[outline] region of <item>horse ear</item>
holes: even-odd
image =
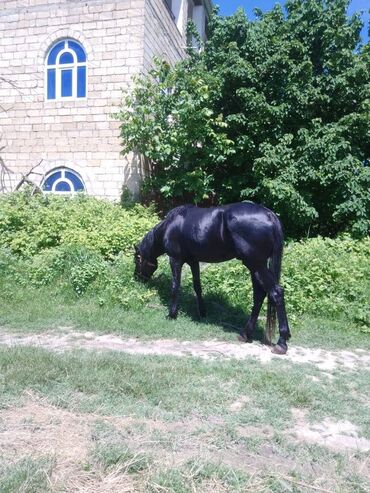
[[[134,250],[137,255],[139,253],[139,249],[138,245],[134,245]]]

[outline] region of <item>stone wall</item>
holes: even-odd
[[[62,166],[70,167],[81,175],[88,193],[101,197],[118,198],[123,183],[136,192],[142,175],[141,160],[137,157],[120,155],[119,123],[110,116],[119,106],[122,94],[121,89],[129,90],[133,75],[149,69],[153,55],[161,56],[171,63],[184,56],[184,38],[187,10],[187,0],[180,0],[182,11],[182,24],[176,23],[163,0],[2,0],[0,6],[0,146],[6,145],[2,156],[7,166],[14,171],[24,172],[43,159],[38,171],[44,174],[55,168]],[[45,60],[51,46],[57,41],[64,38],[72,38],[81,43],[86,50],[88,62],[87,98],[67,101],[47,101],[45,95]]]
[[[43,158],[39,171],[45,173],[58,166],[67,166],[79,172],[85,183],[88,192],[94,195],[117,198],[123,182],[135,190],[140,179],[140,171],[130,157],[120,157],[120,151],[118,123],[111,116],[120,103],[122,88],[126,89],[130,86],[131,77],[142,69],[144,40],[144,0],[96,1],[69,1],[24,0],[2,2],[0,13],[0,66],[2,77],[12,82],[0,81],[0,100],[4,109],[0,115],[2,142],[6,147],[2,155],[7,166],[13,170],[25,171]],[[88,65],[87,98],[73,101],[45,101],[45,58],[51,45],[58,40],[67,37],[79,41],[87,51]]]
[[[185,51],[186,25],[188,0],[181,0],[181,22],[177,24],[163,0],[146,0],[145,5],[146,9],[145,30],[144,66],[147,71],[150,67],[154,56],[167,60],[169,63],[173,63],[185,56]]]

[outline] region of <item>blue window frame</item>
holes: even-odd
[[[60,168],[52,171],[47,175],[43,183],[42,187],[44,192],[48,192],[64,194],[72,194],[85,191],[85,187],[81,177],[74,171],[68,168]]]
[[[66,39],[58,42],[51,47],[46,59],[46,96],[47,100],[73,99],[76,98],[85,98],[87,94],[87,59],[85,50],[78,42],[70,39]]]

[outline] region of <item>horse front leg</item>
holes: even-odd
[[[189,263],[192,273],[194,290],[196,294],[197,300],[198,311],[200,318],[202,318],[206,317],[206,310],[204,302],[202,296],[202,291],[200,277],[200,273],[199,262],[195,261]]]
[[[180,288],[181,280],[181,273],[183,262],[180,261],[170,256],[170,264],[172,272],[172,281],[171,298],[171,302],[169,311],[168,318],[173,319],[177,319],[178,309],[178,300]]]
[[[251,273],[252,284],[253,288],[253,305],[252,310],[250,316],[247,321],[246,327],[240,334],[240,339],[248,342],[252,342],[252,340],[259,314],[264,300],[266,296],[266,293],[259,281],[257,279],[254,273]]]

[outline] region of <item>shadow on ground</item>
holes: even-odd
[[[182,283],[179,299],[179,312],[190,318],[193,321],[207,325],[219,326],[225,332],[239,334],[245,326],[249,315],[248,310],[244,311],[240,306],[234,306],[230,304],[226,298],[219,294],[215,293],[204,293],[203,298],[205,303],[207,314],[206,318],[200,318],[198,312],[195,294],[188,280]],[[172,280],[171,276],[164,273],[160,274],[149,281],[151,287],[156,290],[163,306],[169,306],[171,293],[171,284]],[[263,329],[258,323],[257,325],[253,339],[262,342],[264,339]],[[250,308],[253,300],[246,299],[246,308]]]

